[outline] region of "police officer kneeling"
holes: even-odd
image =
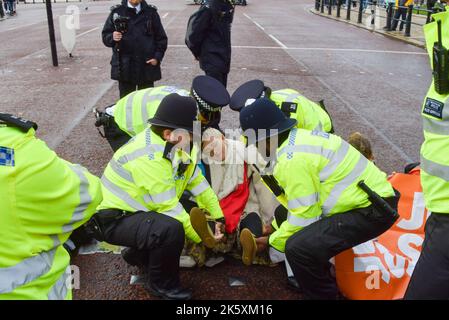
[[[197,115],[195,99],[173,93],[163,99],[153,118],[148,121],[151,125],[118,150],[106,168],[102,178],[103,199],[93,220],[101,232],[97,236],[98,240],[103,240],[112,244],[130,247],[121,253],[127,262],[147,270],[149,281],[145,287],[152,294],[167,299],[188,299],[192,296],[189,290],[181,288],[179,276],[179,260],[184,244],[184,236],[197,243],[203,241],[206,246],[213,247],[213,235],[208,234],[206,218],[197,230],[192,227],[189,215],[178,201],[185,190],[191,191],[200,207],[206,208],[215,220],[224,219],[217,198],[189,153],[182,149],[190,144],[193,125]],[[220,237],[223,226],[223,221],[216,223],[216,234]]]
[[[399,197],[386,179],[386,174],[382,172],[370,161],[338,136],[327,133],[294,128],[297,120],[287,118],[273,101],[263,98],[242,109],[240,116],[240,122],[249,143],[257,143],[260,151],[262,141],[266,142],[267,152],[277,137],[276,155],[269,158],[275,159],[272,165],[274,178],[282,189],[288,202],[288,217],[270,237],[262,237],[255,240],[260,251],[269,246],[284,253],[305,296],[309,299],[335,299],[338,291],[335,280],[331,275],[329,259],[345,250],[376,237],[391,227],[397,218],[397,212],[384,210],[380,203],[396,209]],[[380,196],[375,204],[371,203],[369,196],[358,185],[362,179],[369,188]]]

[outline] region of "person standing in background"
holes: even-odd
[[[218,80],[226,87],[228,74],[230,70],[231,56],[231,27],[234,15],[234,3],[230,0],[207,0],[189,19],[185,39],[185,43],[200,64],[200,68],[208,75]]]
[[[123,0],[121,5],[112,7],[111,12],[104,26],[102,33],[102,39],[105,46],[112,48],[113,52],[111,63],[111,78],[119,82],[120,99],[121,98],[134,91],[155,86],[153,82],[161,79],[161,71],[160,66],[166,50],[168,39],[162,24],[156,7],[148,4],[142,0]]]

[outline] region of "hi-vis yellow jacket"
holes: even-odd
[[[449,94],[441,95],[436,92],[433,80],[422,106],[422,113],[424,136],[424,141],[421,147],[421,184],[422,184],[426,208],[433,212],[444,213],[449,213]],[[433,45],[438,40],[437,31],[437,21],[441,19],[442,41],[443,46],[449,49],[449,11],[445,11],[431,16],[436,20],[424,26],[427,50],[429,54],[431,67],[433,64]]]
[[[389,197],[394,195],[394,191],[385,174],[350,145],[339,137],[331,134],[318,131],[311,131],[293,128],[290,133],[289,138],[277,149],[277,158],[273,168],[273,174],[279,184],[284,190],[289,212],[288,217],[274,233],[269,238],[270,245],[281,252],[285,251],[285,244],[289,237],[303,228],[323,218],[348,211],[352,209],[366,207],[371,204],[367,195],[356,184],[363,179],[367,185],[382,197]]]
[[[199,207],[207,209],[215,220],[224,217],[217,198],[217,197],[202,174],[200,168],[196,166],[196,152],[192,151],[192,157],[182,150],[174,149],[168,154],[168,158],[163,156],[166,146],[166,142],[149,128],[134,137],[131,141],[116,152],[106,168],[102,178],[103,200],[97,210],[114,208],[130,212],[143,211],[153,211],[173,217],[182,223],[187,237],[197,243],[201,240],[190,224],[190,217],[179,202],[181,196],[184,190],[188,190],[195,197]],[[178,172],[183,163],[188,164],[184,172]]]
[[[170,86],[159,86],[161,87],[149,88],[135,91],[120,99],[116,104],[114,110],[114,120],[120,129],[128,134],[132,137],[143,131],[144,129],[148,127],[147,121],[154,116],[163,98],[172,93],[177,93],[183,96],[187,96],[190,94],[185,90]]]
[[[321,106],[305,97],[295,90],[291,89],[283,89],[281,90],[273,91],[270,96],[270,100],[276,103],[277,107],[281,108],[283,102],[291,102],[296,103],[297,107],[296,112],[291,112],[290,118],[297,119],[297,128],[330,132],[332,128],[332,123],[329,115]]]
[[[101,200],[100,180],[81,166],[72,164],[60,158],[42,141],[36,138],[34,128],[24,132],[17,128],[2,124],[0,128],[0,299],[71,299],[70,281],[69,255],[62,245],[69,237],[72,231],[90,219]]]

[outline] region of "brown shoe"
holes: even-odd
[[[197,207],[193,207],[190,212],[190,218],[191,224],[193,228],[201,239],[204,245],[208,248],[214,248],[216,244],[216,239],[215,241],[214,234],[209,225],[204,211]]]
[[[240,241],[242,249],[242,261],[245,265],[249,266],[252,265],[254,259],[256,254],[257,248],[256,242],[254,237],[250,230],[246,228],[240,232]]]

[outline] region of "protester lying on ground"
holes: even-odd
[[[261,183],[259,174],[252,169],[245,161],[245,146],[242,142],[225,138],[221,132],[213,128],[209,128],[202,134],[202,162],[199,166],[203,168],[212,188],[217,195],[226,220],[225,233],[225,240],[214,248],[214,252],[225,253],[241,252],[242,248],[239,238],[244,240],[245,236],[241,237],[241,231],[250,232],[260,237],[264,235],[272,219],[277,203],[276,199]],[[206,259],[206,251],[188,244],[188,252],[195,260],[198,265],[203,265]],[[255,258],[255,264],[271,264],[267,254],[263,253]],[[252,254],[244,250],[240,255],[245,264],[252,264],[249,258]],[[197,205],[190,200],[184,199],[183,205],[188,209]],[[212,256],[209,251],[207,257]]]

